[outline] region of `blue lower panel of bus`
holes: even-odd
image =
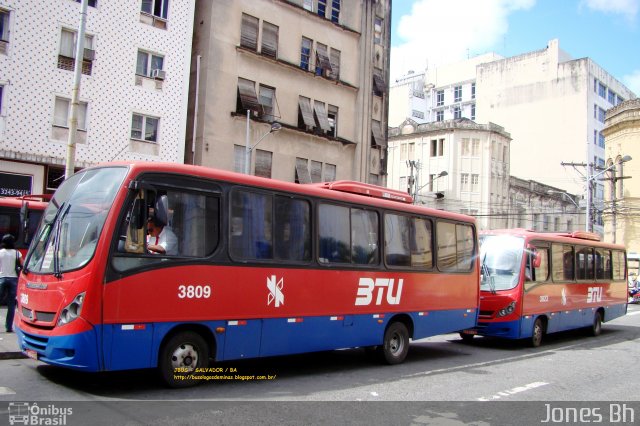
[[[591,326],[593,324],[594,316],[598,308],[592,308],[566,311],[542,313],[537,315],[528,315],[518,320],[502,322],[479,322],[475,329],[480,335],[502,337],[511,339],[528,338],[532,336],[533,326],[536,319],[540,317],[544,317],[546,321],[546,333],[553,333]],[[603,307],[604,311],[604,321],[609,321],[626,314],[627,307],[626,303],[612,306]]]
[[[397,314],[362,315],[325,316],[201,322],[195,324],[165,323],[112,324],[95,327],[90,331],[72,335],[49,337],[30,334],[17,330],[18,339],[21,349],[35,351],[39,359],[47,363],[86,371],[121,370],[154,367],[158,365],[158,356],[163,339],[177,327],[193,330],[208,328],[208,335],[216,337],[214,358],[218,361],[319,351],[362,346],[382,345],[385,328],[395,318],[399,318]],[[418,312],[399,315],[411,320],[414,339],[467,329],[474,327],[477,313],[474,308],[465,310]],[[224,328],[224,333],[215,333],[216,328]]]
[[[37,359],[47,363],[85,371],[96,371],[100,370],[99,359],[97,355],[97,349],[99,345],[95,329],[76,334],[60,336],[41,336],[24,332],[16,327],[16,334],[18,341],[19,348],[33,357],[37,353]]]

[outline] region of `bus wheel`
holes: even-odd
[[[388,326],[385,332],[382,348],[382,353],[383,359],[387,364],[392,365],[402,363],[406,358],[409,348],[409,334],[406,326],[401,322],[394,322]]]
[[[600,311],[597,311],[594,316],[594,317],[591,329],[591,335],[595,337],[595,336],[599,336],[601,334],[602,326],[602,315]]]
[[[538,317],[534,322],[530,344],[533,347],[538,347],[541,345],[544,333],[544,328],[542,320]]]
[[[197,368],[204,368],[208,366],[209,351],[208,347],[204,339],[198,334],[194,332],[180,332],[169,339],[162,347],[160,352],[159,369],[163,379],[171,388],[180,388],[192,386],[198,384],[199,380],[189,376],[195,373]]]

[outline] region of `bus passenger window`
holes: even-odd
[[[549,252],[547,248],[536,248],[536,254],[540,259],[540,264],[538,268],[534,268],[534,272],[531,278],[532,281],[541,282],[546,282],[549,278]],[[528,260],[527,269],[529,269],[531,265],[529,260]],[[527,259],[530,259],[535,255],[533,254]]]
[[[412,223],[411,254],[411,262],[414,267],[423,268],[433,268],[432,228],[431,221],[425,219],[413,218]]]
[[[329,204],[321,204],[319,207],[319,262],[324,263],[350,263],[350,214],[348,208]]]
[[[307,201],[292,199],[288,197],[275,196],[275,229],[274,242],[276,259],[280,260],[299,261],[307,261],[311,260],[310,206]]]
[[[355,208],[351,210],[351,249],[352,263],[361,264],[379,264],[378,237],[378,217],[376,213],[372,211],[368,211]]]
[[[601,280],[611,280],[611,255],[610,250],[596,249],[596,279]]]
[[[387,265],[392,266],[408,267],[411,266],[410,231],[410,218],[405,216],[390,214],[385,214],[385,261]]]
[[[272,259],[272,229],[273,197],[269,195],[237,190],[232,193],[231,224],[232,224],[230,250],[232,257],[239,259]]]

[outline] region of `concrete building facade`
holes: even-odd
[[[492,123],[483,125],[464,118],[434,123],[419,124],[408,118],[400,127],[389,128],[389,153],[388,186],[395,189],[406,190],[415,195],[416,202],[429,206],[476,216],[480,228],[485,229],[505,227],[507,223],[509,203],[509,153],[511,138],[505,129]]]
[[[604,232],[605,240],[625,245],[629,252],[640,254],[640,224],[638,220],[640,216],[640,166],[637,165],[640,160],[640,99],[635,99],[624,102],[606,112],[606,126],[603,131],[606,139],[606,167],[613,166],[610,172],[606,172],[603,177],[605,182],[604,219]],[[630,156],[632,160],[625,162],[620,162],[626,156]]]
[[[89,0],[83,56],[75,167],[79,168],[109,160],[137,160],[182,162],[184,157],[184,137],[186,129],[188,83],[194,10],[194,4],[191,0],[109,1]],[[81,5],[75,0],[49,0],[45,8],[40,0],[0,0],[0,178],[2,195],[52,192],[63,179],[69,129],[68,123]]]
[[[391,13],[391,0],[346,0],[329,2],[322,0],[240,0],[232,1],[196,1],[188,129],[185,162],[242,172],[247,162],[251,174],[300,183],[346,179],[381,184],[385,182],[388,103],[387,83],[388,79]],[[270,133],[274,121],[279,131]]]

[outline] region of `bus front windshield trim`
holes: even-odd
[[[482,269],[481,290],[489,291],[493,292],[497,291],[513,289],[517,286],[520,280],[522,258],[524,251],[524,239],[520,237],[516,237],[508,235],[485,235],[480,237],[480,258],[483,262]]]
[[[53,273],[59,277],[61,273],[80,268],[87,264],[93,255],[108,213],[127,172],[126,167],[107,167],[78,172],[61,184],[44,213],[44,217],[33,241],[25,262],[25,271],[39,273]]]

